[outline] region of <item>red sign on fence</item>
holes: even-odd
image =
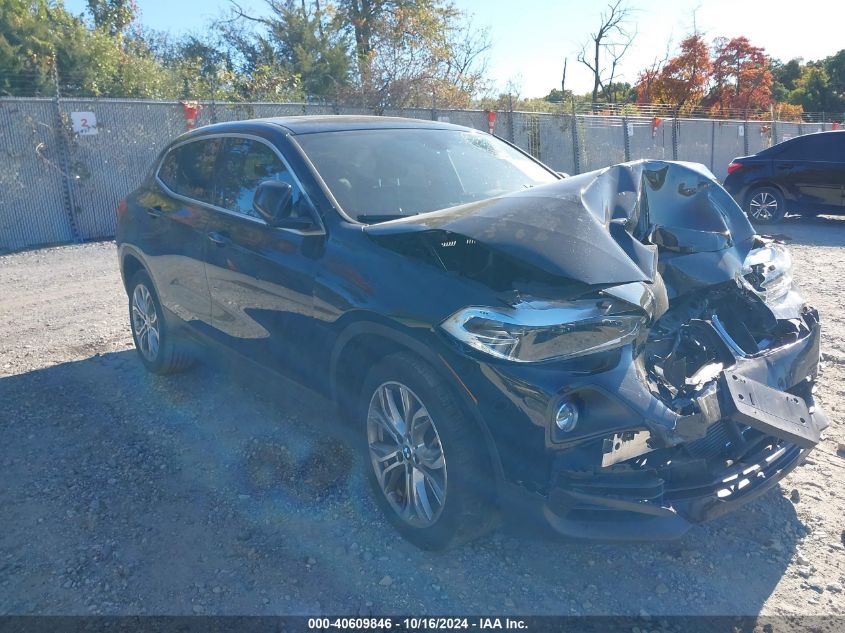
[[[497,112],[490,110],[486,111],[487,116],[488,128],[488,132],[492,135],[494,131],[494,128],[497,116]]]
[[[198,114],[201,109],[200,104],[196,101],[182,101],[180,102],[183,107],[184,114],[186,121],[186,127],[190,130],[195,127]]]

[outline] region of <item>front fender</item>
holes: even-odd
[[[437,334],[430,330],[425,330],[431,340],[427,342],[401,324],[380,322],[378,316],[372,314],[369,319],[362,314],[358,319],[346,326],[337,338],[330,356],[330,392],[332,400],[336,403],[340,401],[340,390],[338,384],[338,377],[340,373],[340,362],[348,346],[361,336],[375,336],[397,347],[406,349],[416,354],[427,363],[449,384],[460,403],[463,410],[474,423],[479,431],[492,465],[497,484],[504,481],[503,470],[498,450],[486,422],[483,418],[477,405],[477,400],[460,379],[457,372],[438,350],[440,343],[436,340]]]

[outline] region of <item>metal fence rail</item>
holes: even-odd
[[[32,247],[113,237],[115,228],[118,201],[138,186],[160,151],[187,127],[182,107],[178,102],[123,100],[0,98],[0,252]],[[608,114],[502,112],[498,118],[495,132],[526,150],[556,170],[575,174],[638,158],[676,159],[702,163],[722,179],[730,160],[794,136],[831,129],[831,123],[797,123],[653,117]],[[260,117],[312,114],[371,114],[366,109],[309,104],[243,103],[202,103],[196,125]],[[446,121],[485,131],[488,125],[486,112],[477,110],[414,109],[388,110],[384,115]],[[91,112],[96,116],[97,134],[81,135],[72,131],[72,113]]]
[[[699,106],[682,108],[679,113],[677,106],[672,104],[648,103],[644,104],[627,102],[615,103],[599,103],[579,102],[576,106],[578,114],[588,114],[672,118],[676,116],[687,118],[703,119],[765,120],[793,117],[798,121],[806,123],[815,123],[841,121],[845,118],[845,112],[802,112],[798,114],[787,113],[784,109],[784,104],[775,104],[767,110],[757,109],[726,108],[721,110]]]

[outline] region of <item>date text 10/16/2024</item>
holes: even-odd
[[[466,630],[523,630],[527,628],[526,621],[516,618],[482,617],[477,618],[413,617],[396,618],[386,617],[354,618],[327,618],[308,618],[308,628],[312,630],[329,629],[364,630],[447,630],[451,629]]]

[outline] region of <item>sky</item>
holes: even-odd
[[[673,47],[696,26],[709,40],[717,36],[745,36],[772,56],[784,60],[800,56],[807,61],[826,57],[845,47],[842,0],[808,0],[798,3],[774,0],[629,0],[628,4],[636,10],[632,20],[638,35],[620,66],[621,80],[633,83],[639,71],[665,55],[668,46]],[[521,97],[540,97],[559,87],[564,61],[568,59],[566,88],[584,94],[592,89],[591,72],[576,61],[577,51],[599,24],[599,17],[608,2],[588,0],[453,0],[456,6],[471,16],[476,26],[489,29],[492,44],[488,69],[497,93],[508,85],[519,86]],[[175,32],[201,32],[209,20],[220,15],[229,5],[228,0],[137,0],[143,25],[154,29]],[[240,0],[239,5],[258,14],[264,5],[263,0]],[[65,0],[65,6],[77,14],[84,10],[86,0]]]

